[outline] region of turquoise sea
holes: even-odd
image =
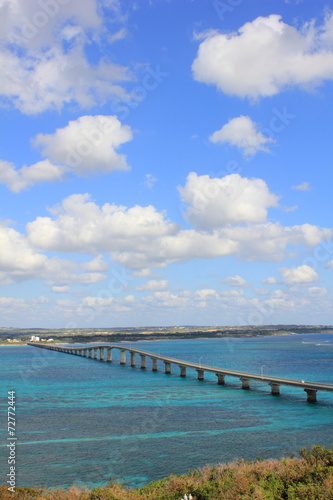
[[[135,487],[171,474],[180,474],[209,463],[217,463],[243,458],[247,459],[280,457],[296,453],[303,447],[319,444],[328,447],[333,444],[333,393],[317,392],[318,402],[314,404],[307,403],[305,391],[281,386],[281,396],[272,396],[268,384],[252,383],[250,391],[243,390],[237,378],[226,377],[226,386],[217,386],[215,374],[205,374],[205,382],[198,381],[194,370],[188,369],[186,379],[179,377],[179,369],[172,364],[172,375],[164,375],[164,363],[159,364],[159,372],[152,372],[150,361],[147,357],[147,370],[119,365],[118,349],[113,351],[114,362],[108,363],[29,346],[0,348],[1,425],[0,440],[0,484],[6,483],[7,463],[7,391],[16,391],[17,461],[17,486],[65,487],[73,484],[90,487],[107,483],[111,479],[120,480],[128,486]],[[333,383],[333,334],[309,334],[266,337],[161,341],[133,343],[142,349],[208,365],[292,378]]]

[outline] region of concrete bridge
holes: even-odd
[[[152,371],[158,371],[158,360],[164,362],[165,373],[170,375],[172,364],[178,367],[180,377],[186,377],[187,367],[196,370],[198,380],[204,380],[204,372],[211,372],[216,374],[218,385],[224,385],[226,376],[235,377],[240,380],[242,389],[250,389],[250,381],[259,381],[267,383],[271,388],[271,395],[280,395],[280,385],[303,388],[307,395],[307,402],[316,402],[317,391],[324,391],[333,392],[333,384],[328,384],[276,377],[265,376],[246,372],[224,369],[217,367],[208,366],[162,355],[143,350],[122,345],[99,345],[79,347],[47,345],[39,343],[35,343],[29,342],[28,345],[85,357],[108,362],[112,362],[112,350],[117,348],[120,352],[120,364],[123,365],[127,363],[127,352],[130,356],[130,366],[135,367],[137,354],[140,358],[140,369],[146,369],[146,360],[150,357],[152,364]]]

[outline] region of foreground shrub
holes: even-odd
[[[6,486],[0,487],[0,500],[156,500],[182,500],[191,493],[193,500],[333,500],[333,449],[326,449],[320,446],[314,446],[311,450],[303,449],[300,453],[300,458],[286,458],[281,460],[251,461],[243,460],[227,464],[220,464],[213,466],[207,466],[180,476],[173,475],[168,478],[153,482],[139,489],[128,490],[116,483],[112,483],[105,487],[98,487],[89,492],[79,490],[73,487],[67,490],[44,490],[37,488],[17,488],[15,493],[9,492]]]

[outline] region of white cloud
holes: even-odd
[[[219,295],[217,291],[213,289],[200,289],[202,290],[198,290],[194,293],[194,297],[196,300],[205,301],[219,298]]]
[[[157,178],[156,178],[151,174],[145,174],[145,178],[144,183],[145,186],[150,189],[154,187],[155,182],[157,182]]]
[[[42,1],[37,2],[30,0],[4,0],[0,6],[0,38],[23,48],[32,48],[36,49],[54,44],[57,40],[59,35],[63,30],[64,25],[68,28],[72,26],[76,28],[81,27],[82,30],[95,30],[101,28],[102,21],[97,9],[97,4],[96,0],[55,0],[54,2]]]
[[[133,137],[130,126],[122,125],[116,116],[108,116],[98,115],[96,116],[82,116],[74,121],[70,121],[66,127],[57,129],[55,133],[51,134],[38,134],[33,140],[34,146],[40,148],[44,156],[48,157],[51,161],[62,164],[77,174],[82,174],[101,171],[108,172],[115,170],[126,170],[130,167],[127,164],[125,156],[118,153],[117,150],[121,144],[131,141]]]
[[[0,255],[0,271],[10,274],[18,279],[26,275],[33,276],[38,271],[45,266],[48,259],[46,256],[37,252],[33,249],[22,235],[13,229],[8,227],[0,227],[0,246],[1,250]]]
[[[70,287],[66,285],[62,286],[59,286],[55,285],[51,287],[51,290],[56,293],[65,293],[69,291],[70,289]]]
[[[4,0],[0,6],[0,65],[2,69],[0,77],[0,92],[4,103],[10,102],[23,113],[33,114],[52,109],[60,110],[67,103],[77,103],[80,107],[87,108],[113,97],[126,98],[126,92],[119,84],[131,79],[129,69],[102,59],[91,64],[85,53],[85,44],[96,43],[103,32],[103,9],[108,8],[108,18],[112,18],[110,11],[115,10],[117,2],[98,3],[94,0],[72,0],[66,3],[59,0],[52,2],[42,1],[37,3],[31,0],[12,0],[11,2]],[[123,34],[119,31],[114,35],[120,39]]]
[[[113,43],[123,39],[127,37],[128,33],[127,29],[125,28],[121,28],[115,33],[110,35],[108,38],[109,43]]]
[[[292,189],[303,191],[307,191],[311,190],[310,183],[305,181],[298,185],[292,186]]]
[[[247,281],[243,278],[238,275],[234,275],[236,276],[230,276],[220,281],[230,286],[239,286],[243,287],[247,285]]]
[[[151,275],[152,274],[152,270],[148,268],[144,268],[137,271],[133,271],[132,274],[135,277],[147,277]]]
[[[105,280],[107,277],[105,274],[96,272],[83,272],[85,273],[81,273],[74,275],[70,275],[68,278],[69,281],[87,285],[91,284],[98,283]]]
[[[333,233],[332,229],[327,229],[308,224],[296,226],[282,226],[279,222],[273,223],[256,224],[245,226],[228,227],[219,232],[221,238],[229,239],[232,241],[237,241],[238,245],[236,254],[238,258],[248,261],[262,260],[263,261],[279,261],[289,255],[286,251],[289,245],[296,245],[315,246],[332,237]]]
[[[140,286],[136,287],[137,292],[138,291],[142,291],[149,290],[149,291],[166,290],[168,287],[168,281],[166,280],[149,280],[148,282]]]
[[[312,283],[318,280],[319,276],[317,272],[311,267],[307,265],[302,265],[296,268],[281,268],[280,271],[281,275],[285,282],[289,284],[304,283]]]
[[[326,288],[320,287],[309,287],[307,291],[309,296],[312,297],[322,297],[326,296],[328,292]]]
[[[116,301],[113,297],[84,297],[86,298],[82,299],[83,304],[89,307],[107,307],[111,305]]]
[[[131,310],[131,305],[133,301],[130,296],[127,297],[123,300],[112,297],[103,297],[90,296],[83,298],[80,305],[77,309],[77,311],[82,311],[82,314],[89,308],[93,310],[94,316],[103,313],[106,309],[108,313],[117,312],[126,312]]]
[[[267,284],[272,285],[277,284],[279,283],[277,279],[274,277],[269,277],[263,280],[262,281],[263,284]]]
[[[189,298],[180,295],[174,294],[168,291],[158,291],[150,296],[143,298],[142,302],[150,306],[154,307],[175,308],[181,308],[185,307],[189,302]]]
[[[116,251],[112,251],[112,258],[122,265],[132,268],[163,267],[171,263],[191,260],[197,258],[212,258],[235,254],[237,253],[238,247],[237,242],[231,240],[220,236],[217,232],[211,234],[203,233],[193,230],[183,230],[170,235],[166,235],[161,237],[153,236],[148,240],[143,241],[137,240],[136,250],[132,246],[133,239],[127,243],[128,250]]]
[[[54,257],[50,258],[35,249],[29,242],[26,237],[13,229],[9,227],[0,226],[0,284],[6,284],[34,279],[53,280],[48,284],[51,286],[64,286],[73,283],[89,284],[93,283],[97,283],[105,279],[107,275],[97,272],[85,272],[83,264],[83,273],[80,265],[73,260],[61,259]]]
[[[220,178],[211,178],[207,175],[199,176],[193,172],[188,175],[185,186],[178,188],[183,202],[189,205],[185,212],[185,217],[195,226],[203,229],[226,226],[230,224],[251,223],[265,222],[267,216],[268,208],[273,206],[275,208],[278,204],[278,197],[270,192],[265,182],[261,179],[251,179],[242,177],[238,174],[233,174]]]
[[[0,159],[0,184],[4,184],[12,191],[16,193],[42,182],[52,182],[62,180],[69,171],[78,175],[83,175],[102,171],[108,173],[115,170],[126,170],[130,168],[127,163],[126,156],[117,152],[119,147],[133,138],[132,132],[130,127],[122,124],[115,116],[108,116],[99,115],[95,116],[83,116],[74,121],[70,121],[64,128],[58,129],[52,134],[38,134],[32,141],[34,146],[41,149],[43,155],[48,158],[29,166],[24,166],[20,169],[16,169],[14,164]]]
[[[97,66],[89,66],[81,47],[77,47],[65,54],[55,46],[46,53],[42,53],[39,57],[20,57],[4,48],[0,54],[0,62],[2,69],[0,77],[0,93],[3,97],[3,103],[10,102],[24,114],[37,114],[51,109],[60,110],[67,104],[75,102],[80,108],[89,109],[100,102],[102,103],[115,97],[126,100],[127,96],[125,89],[113,82],[129,80],[125,68],[101,61]]]
[[[251,156],[260,151],[269,152],[268,144],[275,142],[273,139],[266,136],[259,131],[257,125],[252,121],[250,117],[243,115],[232,119],[219,130],[213,133],[209,138],[212,143],[228,143],[241,149],[245,157]]]
[[[82,267],[84,269],[91,272],[100,272],[107,271],[109,266],[105,261],[103,261],[103,255],[99,255],[90,261],[83,264]]]
[[[284,227],[278,223],[239,224],[233,225],[231,220],[222,227],[212,228],[207,222],[204,231],[193,229],[183,230],[176,224],[169,221],[164,212],[160,213],[152,206],[135,206],[131,208],[106,203],[100,207],[86,195],[70,195],[58,206],[50,210],[52,217],[40,217],[27,224],[27,237],[30,244],[37,248],[45,250],[91,254],[109,252],[112,260],[126,267],[139,270],[144,269],[143,275],[148,276],[148,269],[155,267],[165,267],[168,263],[186,261],[197,258],[213,258],[233,255],[243,260],[252,261],[279,261],[285,257],[289,245],[299,245],[314,246],[333,236],[333,231],[306,224],[299,226]]]
[[[326,267],[329,268],[333,269],[333,260],[332,260],[328,262]]]
[[[64,177],[65,171],[62,166],[52,164],[50,161],[46,160],[40,161],[30,166],[24,166],[20,169],[15,169],[15,165],[9,162],[0,160],[0,183],[5,185],[12,191],[16,193],[42,182],[51,182],[60,180]]]
[[[330,14],[322,26],[315,26],[313,22],[305,24],[300,30],[283,22],[280,15],[271,15],[267,17],[259,17],[254,20],[243,25],[236,33],[224,34],[213,32],[208,32],[204,41],[200,44],[197,56],[192,65],[193,74],[195,79],[202,82],[216,85],[218,89],[227,94],[255,99],[261,97],[274,95],[291,86],[299,86],[306,88],[318,86],[325,80],[333,80],[333,39],[332,14]]]
[[[52,211],[53,215],[58,216],[55,221],[48,217],[40,217],[27,225],[28,236],[31,243],[41,248],[68,252],[91,253],[108,251],[125,250],[140,251],[140,247],[144,249],[151,244],[152,239],[159,238],[178,231],[177,225],[169,222],[162,213],[158,213],[153,206],[142,207],[136,206],[129,208],[107,203],[100,207],[90,200],[89,195],[72,195],[65,199],[60,206]]]
[[[296,211],[298,208],[298,206],[296,205],[292,206],[288,206],[290,207],[286,206],[282,207],[284,212],[288,213]]]

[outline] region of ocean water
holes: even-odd
[[[333,444],[333,393],[317,392],[317,404],[307,403],[303,389],[281,386],[281,396],[272,396],[268,384],[251,382],[251,390],[242,390],[240,381],[233,377],[226,377],[226,386],[217,386],[215,374],[205,374],[205,381],[198,381],[194,370],[187,369],[187,378],[179,378],[179,369],[172,364],[172,375],[164,374],[164,363],[159,362],[159,372],[152,372],[148,357],[146,370],[119,364],[119,350],[113,350],[113,362],[109,363],[27,346],[17,347],[0,347],[1,426],[0,433],[0,484],[6,483],[7,463],[7,391],[16,391],[17,486],[66,487],[72,485],[92,487],[117,479],[129,487],[136,487],[171,474],[181,474],[204,465],[230,461],[234,459],[277,458],[296,453],[302,448],[318,444],[328,447]],[[268,375],[333,383],[333,334],[306,334],[269,337],[159,341],[130,344],[149,351],[208,365]]]

